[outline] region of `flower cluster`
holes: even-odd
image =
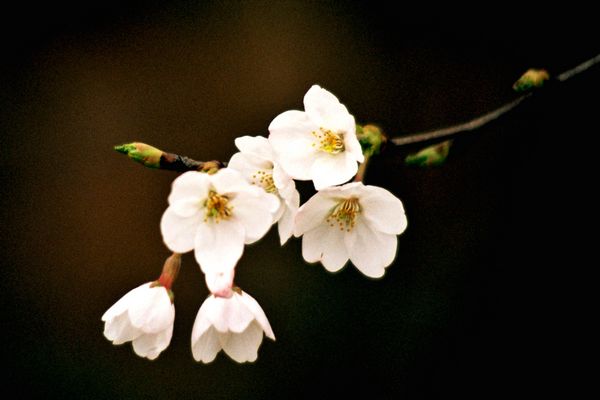
[[[204,363],[212,362],[221,349],[236,362],[255,361],[263,336],[276,340],[264,311],[253,298],[234,285],[235,268],[243,253],[245,245],[256,242],[266,234],[272,225],[277,224],[281,246],[292,236],[302,237],[302,256],[308,263],[320,262],[330,272],[340,271],[350,260],[363,275],[373,278],[382,277],[395,258],[398,236],[405,230],[407,223],[401,201],[388,191],[380,187],[365,185],[359,181],[348,183],[357,173],[359,164],[365,161],[358,137],[354,118],[333,94],[315,84],[304,96],[304,111],[285,111],[270,123],[268,138],[244,136],[234,140],[239,152],[232,156],[227,167],[212,173],[194,171],[186,172],[175,179],[160,226],[165,245],[175,254],[168,259],[158,280],[143,285],[129,292],[104,314],[105,336],[115,344],[131,341],[136,354],[154,360],[168,345],[172,335],[175,312],[171,287],[180,267],[181,254],[193,251],[211,293],[201,306],[192,330],[191,343],[193,358]],[[312,180],[317,193],[301,206],[294,180]]]

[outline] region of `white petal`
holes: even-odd
[[[241,224],[245,230],[245,244],[254,243],[265,235],[273,223],[273,215],[280,206],[280,201],[277,196],[264,192],[260,192],[258,196],[240,192],[236,198],[231,201],[233,208],[233,218]]]
[[[397,246],[397,236],[374,231],[364,220],[359,217],[355,226],[346,239],[351,261],[364,275],[373,278],[379,278],[383,276],[385,272],[385,267],[389,266],[393,261],[395,257]]]
[[[156,359],[161,352],[167,348],[172,338],[173,324],[171,324],[164,330],[154,334],[146,334],[137,338],[132,342],[135,353],[140,356],[152,360]]]
[[[356,125],[353,117],[351,115],[351,120],[348,120],[348,127],[343,131],[344,139],[345,152],[349,154],[356,160],[361,163],[364,162],[364,157],[360,143],[357,138],[356,133]]]
[[[132,301],[135,301],[139,292],[144,292],[151,282],[147,282],[131,290],[117,301],[117,302],[106,311],[101,318],[102,321],[107,321],[112,319],[126,312],[132,303]]]
[[[268,140],[268,139],[262,136],[243,136],[235,139],[235,144],[238,149],[243,153],[264,159],[265,160],[273,161],[274,157],[271,145]]]
[[[233,169],[229,168],[222,168],[217,172],[210,176],[212,186],[217,193],[221,195],[225,195],[235,193],[249,186],[249,184],[239,172]]]
[[[341,231],[338,226],[332,227],[326,224],[322,224],[317,228],[304,233],[302,241],[302,252],[304,259],[308,262],[313,262],[320,261],[327,270],[331,272],[336,272],[343,268],[349,257],[344,241],[345,231]]]
[[[189,218],[202,211],[202,206],[201,208],[202,201],[196,197],[186,197],[188,198],[183,198],[173,201],[169,208],[180,218]]]
[[[235,333],[229,332],[225,334],[220,334],[219,338],[224,351],[229,356],[235,361],[240,363],[245,362],[254,362],[257,358],[258,349],[262,341],[263,333],[262,329],[256,321],[254,321],[241,333]]]
[[[273,165],[270,161],[266,161],[260,158],[258,158],[252,155],[241,153],[235,153],[231,158],[228,164],[228,168],[230,168],[240,172],[246,181],[252,183],[254,175],[255,177],[258,171],[263,171],[267,173],[271,173]]]
[[[311,168],[311,174],[313,181],[316,190],[320,190],[329,186],[339,185],[348,181],[357,173],[358,167],[356,160],[349,153],[343,152],[338,154],[321,153],[315,160]]]
[[[192,338],[192,350],[193,356],[196,361],[200,361],[204,363],[209,363],[213,361],[218,353],[221,349],[221,345],[218,338],[218,334],[214,327],[211,326],[196,339]]]
[[[310,172],[310,168],[314,160],[317,150],[313,145],[314,142],[312,132],[320,128],[310,120],[304,112],[296,111],[287,111],[277,116],[271,123],[269,127],[270,134],[269,139],[275,154],[276,160],[281,166],[292,178],[302,180],[307,180],[311,179]]]
[[[234,292],[233,296],[229,298],[224,298],[211,296],[212,298],[210,307],[206,309],[206,316],[218,332],[225,332],[230,331],[239,333],[246,329],[249,324],[255,318],[253,314],[240,299],[238,294]]]
[[[221,297],[230,297],[232,293],[233,280],[235,272],[235,269],[231,269],[223,272],[217,273],[209,273],[205,274],[205,279],[207,286],[212,294]]]
[[[256,320],[260,325],[264,331],[266,336],[275,341],[275,336],[266,315],[263,310],[255,299],[246,292],[241,292],[240,299],[244,304],[251,312]]]
[[[273,164],[273,169],[272,174],[275,185],[280,192],[284,187],[286,187],[293,184],[295,189],[295,185],[292,179],[283,169],[278,162]]]
[[[192,197],[200,199],[206,198],[209,188],[209,179],[207,174],[194,171],[190,171],[181,175],[173,181],[172,190],[168,198],[169,204],[181,199]]]
[[[280,239],[280,244],[283,246],[286,242],[292,235],[294,227],[294,222],[296,214],[298,210],[300,199],[298,191],[294,189],[294,191],[290,200],[282,203],[283,207],[283,213],[281,217],[278,222],[278,231]]]
[[[365,186],[365,192],[359,200],[361,205],[362,213],[369,223],[375,230],[389,234],[400,234],[407,228],[407,221],[402,203],[399,199],[387,190],[376,186]]]
[[[123,312],[122,314],[105,322],[104,335],[107,339],[113,342],[113,344],[118,345],[130,341],[144,333],[131,325],[127,312]]]
[[[306,94],[304,98],[304,103],[305,111],[311,120],[315,122],[318,126],[338,132],[346,130],[349,124],[348,120],[352,117],[345,106],[341,104],[337,98],[333,94],[317,85],[313,85]]]
[[[146,292],[139,295],[135,302],[132,303],[128,311],[129,318],[133,326],[141,330],[146,333],[156,333],[161,331],[173,323],[175,311],[167,290],[161,286],[157,286],[152,288],[147,288]]]
[[[185,253],[194,249],[194,241],[198,227],[201,224],[204,217],[201,213],[197,213],[187,218],[179,216],[171,205],[164,213],[161,219],[160,227],[164,242],[170,250],[179,253]]]
[[[211,323],[207,316],[211,308],[215,306],[214,301],[215,297],[211,295],[205,299],[198,312],[193,326],[192,335],[192,343],[198,340],[202,334],[204,334],[208,330],[211,325]]]
[[[295,219],[294,235],[298,237],[306,232],[315,228],[320,225],[325,223],[325,220],[337,204],[338,201],[330,196],[329,192],[325,191],[323,192],[319,192],[314,195],[298,209]]]
[[[209,220],[208,222],[199,224],[195,240],[195,257],[201,268],[204,273],[215,272],[222,272],[229,269],[233,269],[243,253],[245,233],[243,226],[237,221],[223,219],[218,222]]]

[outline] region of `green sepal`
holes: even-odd
[[[432,166],[437,166],[443,164],[448,156],[452,141],[451,139],[437,144],[429,146],[415,153],[409,154],[405,159],[405,164],[411,166],[427,167]]]

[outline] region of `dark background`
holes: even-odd
[[[25,2],[3,14],[0,143],[2,274],[1,284],[3,386],[38,397],[95,398],[327,398],[349,393],[370,398],[534,396],[574,389],[566,377],[579,340],[579,323],[571,308],[589,263],[581,262],[574,241],[582,226],[593,225],[583,207],[595,178],[580,184],[575,178],[591,175],[595,149],[585,141],[599,131],[593,119],[597,113],[598,67],[561,85],[550,85],[516,111],[479,131],[457,137],[446,166],[428,169],[403,167],[402,158],[419,147],[388,148],[371,163],[366,182],[386,187],[404,201],[410,228],[399,239],[398,257],[381,281],[368,280],[352,266],[335,275],[301,260],[299,239],[279,247],[275,229],[259,243],[247,248],[237,268],[236,282],[259,301],[273,326],[278,342],[264,341],[255,364],[238,365],[221,353],[210,366],[194,363],[189,344],[195,314],[208,292],[192,255],[186,255],[180,277],[174,286],[177,314],[171,345],[154,363],[136,356],[128,344],[116,348],[102,336],[101,314],[127,291],[157,277],[168,253],[161,240],[159,224],[174,173],[144,169],[111,150],[113,145],[136,140],[200,159],[228,159],[235,150],[233,138],[243,135],[267,135],[268,124],[279,112],[302,107],[302,95],[317,82],[337,95],[359,122],[377,122],[391,136],[458,123],[495,108],[515,97],[510,85],[529,67],[544,67],[555,74],[597,54],[599,47],[584,10],[541,15],[538,5],[453,17],[438,8],[399,12],[379,4],[314,2],[211,2],[133,3],[125,5],[110,1],[73,5],[59,2],[44,6]],[[304,201],[312,194],[311,184],[299,184]]]

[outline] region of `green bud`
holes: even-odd
[[[419,167],[437,166],[443,164],[447,157],[453,140],[448,140],[425,148],[416,153],[408,155],[405,159],[405,164],[411,166],[421,166]]]
[[[122,154],[126,154],[129,158],[150,168],[160,168],[160,162],[163,152],[156,148],[147,144],[138,142],[131,143],[115,146],[114,149]]]
[[[517,92],[524,92],[529,90],[533,88],[537,88],[543,86],[544,82],[550,78],[550,77],[547,71],[543,69],[528,69],[513,85],[513,89]]]
[[[361,145],[364,156],[368,158],[373,155],[379,153],[382,145],[386,140],[386,138],[382,132],[377,126],[373,125],[366,125],[364,126],[356,125],[356,130],[357,138]]]

